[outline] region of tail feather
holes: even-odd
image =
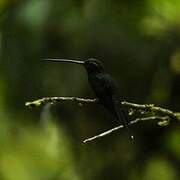
[[[129,121],[128,116],[125,110],[121,108],[115,103],[114,106],[115,110],[116,118],[122,122],[124,127],[126,128],[129,135],[130,135],[131,139],[134,139],[134,137],[131,132],[129,126]]]

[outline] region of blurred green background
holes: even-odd
[[[109,113],[103,107],[96,105],[91,105],[83,107],[78,107],[74,104],[64,103],[54,106],[47,105],[39,108],[28,109],[24,106],[25,102],[47,96],[64,96],[95,97],[88,84],[85,70],[77,65],[46,63],[42,62],[41,58],[67,58],[82,59],[92,57],[102,60],[106,68],[116,79],[124,97],[128,101],[139,103],[154,103],[159,106],[166,107],[175,111],[180,111],[180,0],[122,0],[118,1],[108,0],[23,0],[0,0],[0,180],[107,180],[111,179],[134,180],[178,180],[180,176],[180,129],[178,124],[173,123],[166,127],[160,127],[154,122],[144,122],[131,126],[135,139],[134,143],[130,142],[127,134],[123,129],[104,138],[86,145],[81,144],[83,139],[97,134],[118,125]]]

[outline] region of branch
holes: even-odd
[[[96,99],[87,99],[76,97],[45,97],[43,98],[29,102],[26,102],[25,105],[26,106],[30,108],[31,108],[43,105],[49,103],[54,105],[55,104],[62,102],[74,102],[81,106],[81,105],[86,104],[94,103],[98,103],[98,100]]]
[[[123,128],[123,125],[120,125],[116,127],[106,131],[100,134],[84,140],[83,143],[91,142],[91,141],[101,138],[110,134],[115,131],[119,130],[119,129]],[[140,121],[146,121],[153,120],[168,121],[169,119],[166,115],[165,117],[151,116],[153,117],[138,118],[134,120],[129,123],[131,125],[136,123]]]
[[[133,111],[138,111],[141,113],[149,112],[153,114],[158,114],[163,116],[167,116],[174,120],[179,121],[180,121],[180,112],[174,112],[168,109],[163,108],[154,106],[154,104],[137,104],[124,101],[122,102],[120,102],[123,106]],[[25,105],[30,108],[41,106],[48,103],[55,105],[55,104],[63,102],[72,102],[76,103],[81,106],[84,105],[89,104],[93,104],[97,103],[98,105],[98,99],[88,99],[76,97],[44,97],[44,98],[29,102],[26,102]]]
[[[180,122],[180,112],[174,112],[168,109],[163,108],[154,106],[154,104],[137,104],[124,101],[122,102],[119,101],[119,103],[130,111],[129,115],[130,114],[134,114],[138,112],[139,114],[144,116],[146,114],[147,117],[141,117],[129,122],[130,125],[134,124],[141,121],[158,120],[158,125],[162,126],[166,126],[169,124],[170,120],[172,120]],[[83,105],[92,104],[99,104],[98,99],[87,99],[76,97],[44,97],[44,98],[29,102],[26,102],[25,105],[30,108],[41,106],[49,103],[54,105],[58,103],[65,102],[72,102],[76,103],[81,106]],[[119,129],[123,128],[123,125],[119,125],[119,126],[104,132],[100,134],[84,140],[83,143],[91,142],[92,141],[103,137],[110,134],[115,131],[119,130]]]

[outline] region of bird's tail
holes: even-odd
[[[114,105],[116,118],[121,121],[123,125],[127,130],[128,134],[130,135],[131,139],[134,139],[134,137],[131,132],[129,126],[129,121],[127,112],[122,108],[118,106],[119,105],[115,103]]]

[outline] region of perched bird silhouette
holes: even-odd
[[[94,92],[100,103],[101,104],[113,114],[117,120],[122,122],[123,125],[127,130],[131,138],[132,139],[133,139],[133,135],[131,133],[129,126],[129,121],[127,112],[125,110],[119,102],[123,101],[119,95],[118,89],[119,89],[117,84],[110,74],[106,73],[103,65],[101,61],[95,59],[91,59],[93,58],[82,61],[66,59],[44,59],[45,61],[56,62],[66,62],[80,64],[84,66],[87,72],[88,76],[88,80]]]

